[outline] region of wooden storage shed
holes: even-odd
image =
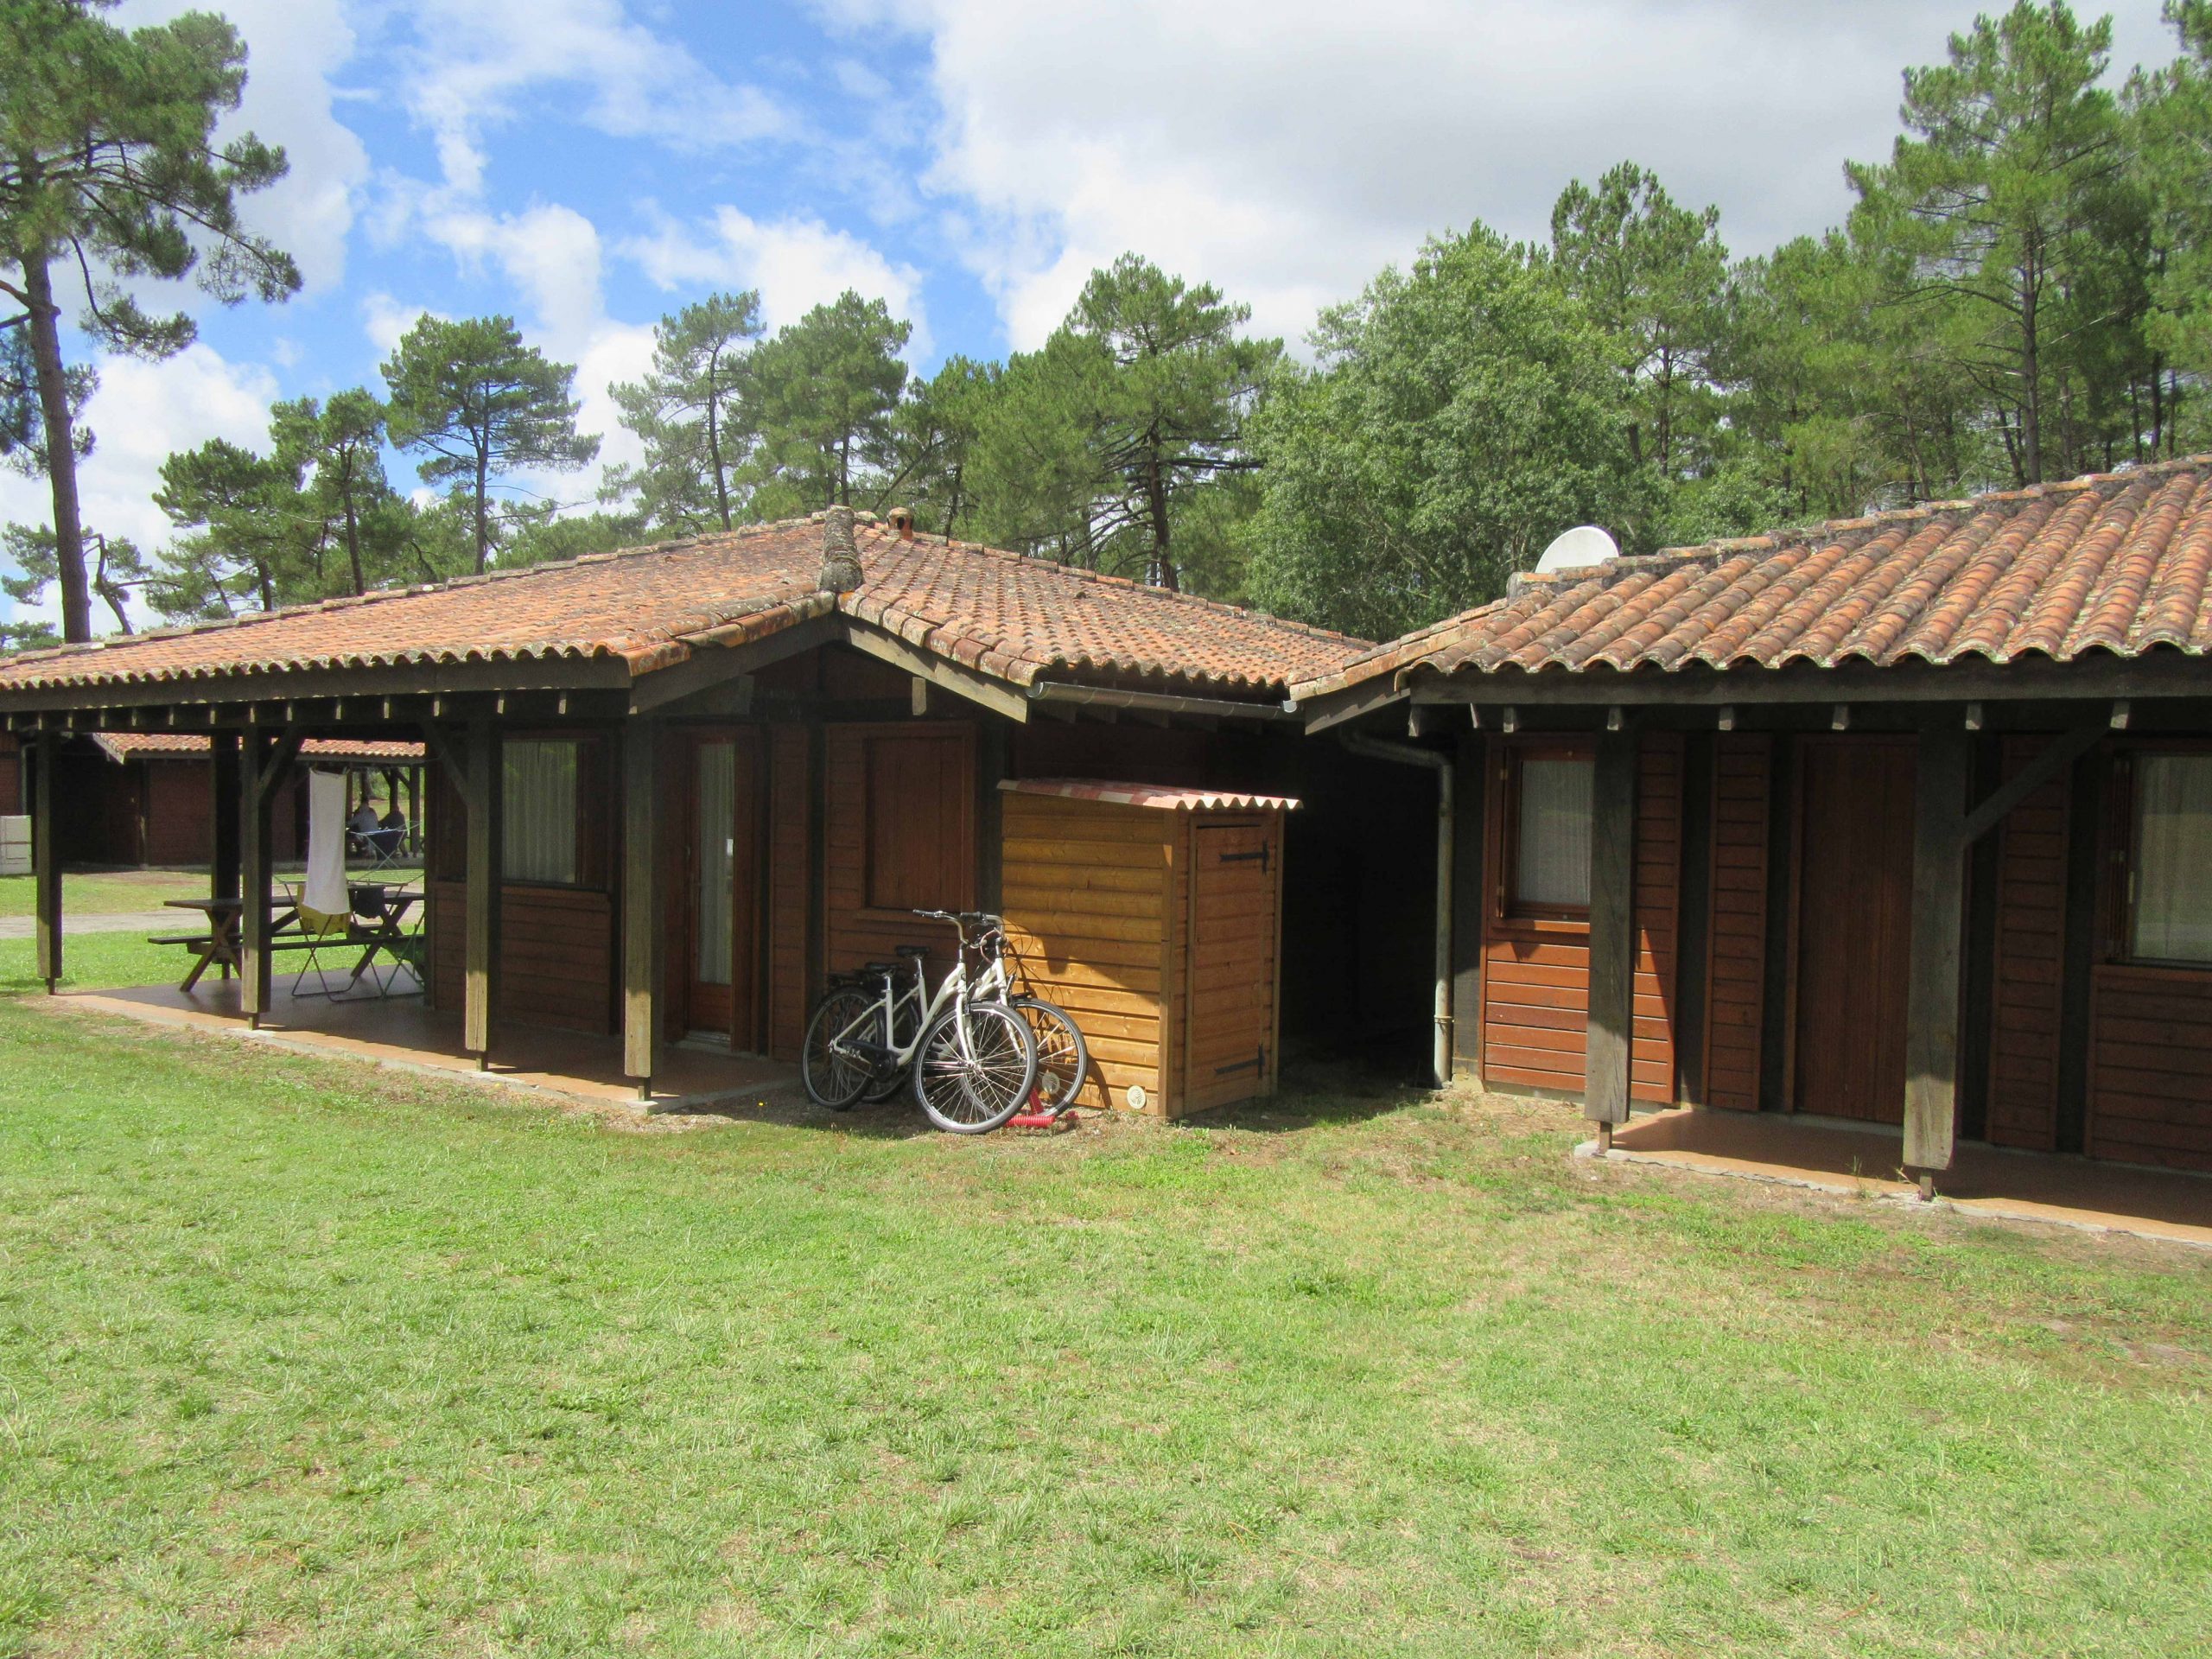
[[[1141,785],[1048,779],[1001,782],[1001,906],[1027,978],[1038,995],[1066,1008],[1083,1028],[1094,1065],[1082,1103],[1177,1116],[1274,1093],[1278,1077],[1283,826],[1295,799]]]

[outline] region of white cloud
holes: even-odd
[[[162,462],[172,454],[219,436],[257,449],[265,445],[269,405],[279,392],[273,377],[259,365],[231,364],[206,344],[197,344],[159,364],[112,356],[99,362],[100,383],[85,413],[97,439],[93,453],[78,469],[82,514],[87,531],[133,540],[149,553],[166,541],[172,526],[152,501]],[[0,520],[52,524],[48,482],[0,472]],[[58,596],[50,589],[36,613],[59,624]],[[110,621],[101,607],[95,626],[105,627]]]
[[[273,187],[242,200],[245,221],[295,257],[309,294],[337,287],[344,277],[347,238],[369,168],[359,137],[334,118],[330,77],[353,56],[356,41],[338,0],[224,0],[219,11],[238,29],[248,48],[248,78],[239,111],[226,124],[226,130],[249,130],[286,149],[290,172]],[[207,7],[200,0],[131,0],[115,14],[118,25],[131,29]]]
[[[773,100],[758,88],[722,80],[680,44],[628,18],[620,0],[406,0],[401,10],[412,19],[418,43],[402,56],[406,66],[402,94],[412,116],[433,133],[447,189],[460,197],[480,191],[485,165],[483,132],[513,117],[518,93],[553,86],[571,88],[579,98],[573,118],[611,137],[650,138],[680,150],[701,150],[743,143],[783,130],[787,118]]]
[[[689,285],[759,290],[764,320],[771,330],[797,319],[812,308],[851,289],[866,298],[884,300],[893,316],[910,321],[914,330],[906,355],[926,359],[932,349],[921,296],[922,274],[911,264],[893,263],[862,239],[810,218],[760,221],[733,206],[724,205],[700,224],[690,227],[663,218],[652,235],[623,241],[617,250],[637,264],[652,283],[665,290]]]
[[[1550,204],[1569,177],[1590,179],[1624,157],[1656,169],[1678,200],[1721,205],[1724,236],[1743,253],[1832,224],[1847,205],[1841,162],[1884,156],[1894,135],[1903,67],[1941,60],[1947,32],[1971,22],[1966,1],[1932,12],[1923,0],[1871,0],[1850,8],[1716,0],[1663,6],[1624,0],[1555,0],[1545,6],[1470,5],[1463,0],[817,0],[833,27],[923,34],[942,116],[928,185],[946,200],[967,259],[994,294],[1014,344],[1033,346],[1061,319],[1088,270],[1130,249],[1253,304],[1257,327],[1298,337],[1321,303],[1351,296],[1384,263],[1405,260],[1425,236],[1482,219],[1518,237],[1546,237]],[[2118,58],[2164,54],[2154,0],[2121,0]]]

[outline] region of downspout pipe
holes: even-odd
[[[1454,894],[1455,817],[1455,773],[1453,758],[1423,747],[1357,734],[1341,734],[1338,741],[1350,753],[1376,760],[1425,767],[1437,775],[1437,793],[1433,1072],[1438,1087],[1448,1087],[1453,1080],[1452,946],[1452,931]]]

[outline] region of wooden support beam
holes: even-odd
[[[656,765],[658,724],[649,718],[634,717],[622,727],[623,799],[623,943],[624,1069],[626,1077],[636,1081],[639,1099],[650,1099],[658,1039],[662,961]]]
[[[471,717],[466,734],[466,768],[469,779],[467,798],[463,1017],[464,1051],[476,1057],[480,1070],[488,1069],[493,1027],[493,1009],[499,974],[499,899],[501,887],[503,760],[499,733],[488,712]]]
[[[1458,851],[1453,861],[1452,976],[1452,1025],[1455,1075],[1471,1077],[1478,1089],[1482,1086],[1482,942],[1485,908],[1483,841],[1488,744],[1478,732],[1460,738],[1455,756],[1454,806]]]
[[[1995,829],[2016,805],[2064,770],[2105,736],[2104,729],[2093,725],[2082,727],[2054,739],[2016,776],[1993,792],[1965,817],[1961,830],[1961,848],[1971,845]]]
[[[1939,1172],[1951,1166],[1956,1138],[1961,945],[1965,892],[1964,807],[1971,773],[1971,739],[1962,727],[1925,732],[1920,741],[1916,767],[1911,921],[1909,950],[1904,1164],[1914,1171]]]
[[[1605,731],[1597,740],[1592,820],[1585,1117],[1603,1126],[1629,1122],[1635,931],[1632,903],[1637,748],[1632,728]]]
[[[1001,682],[913,645],[894,634],[851,619],[845,619],[844,641],[860,651],[1018,722],[1027,722],[1031,700]]]
[[[243,738],[238,772],[239,783],[238,827],[241,913],[239,918],[241,1007],[254,1028],[270,1009],[272,996],[271,910],[272,832],[271,815],[275,796],[299,751],[302,734],[294,730],[272,741],[259,732]]]
[[[240,895],[240,737],[236,732],[223,731],[211,734],[212,813],[213,837],[209,892],[212,897],[235,899]]]
[[[64,939],[62,903],[62,880],[57,826],[56,753],[60,739],[51,733],[42,733],[34,739],[33,848],[35,922],[38,972],[49,995],[55,993],[63,973]]]

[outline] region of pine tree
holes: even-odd
[[[573,366],[550,362],[536,348],[525,346],[512,320],[504,316],[448,321],[424,314],[407,333],[380,370],[387,387],[389,433],[396,447],[428,455],[417,468],[425,481],[455,485],[468,511],[474,571],[486,569],[502,528],[492,498],[494,489],[512,489],[516,472],[575,472],[596,456],[600,440],[576,432]]]
[[[761,334],[759,295],[748,290],[734,295],[716,294],[663,318],[656,325],[653,365],[644,380],[611,388],[624,424],[639,437],[646,452],[641,463],[609,469],[601,499],[613,503],[634,497],[644,520],[673,532],[730,527],[743,511],[742,490],[733,480],[750,455],[756,435],[746,425],[741,394],[752,344]]]
[[[114,0],[8,0],[0,9],[0,292],[20,310],[0,327],[22,327],[29,337],[52,496],[56,564],[66,639],[90,639],[92,593],[77,484],[76,391],[63,353],[55,267],[81,284],[86,309],[79,327],[104,348],[157,358],[181,351],[195,335],[188,315],[149,315],[122,283],[191,278],[222,303],[287,298],[301,281],[292,259],[239,222],[236,199],[274,183],[287,170],[283,153],[245,132],[215,142],[218,120],[239,106],[247,54],[235,30],[219,16],[199,11],[125,33],[99,16]]]

